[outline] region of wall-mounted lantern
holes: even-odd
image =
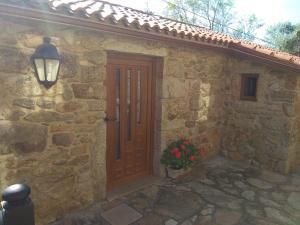
[[[49,37],[45,37],[44,39],[44,43],[42,45],[38,46],[34,54],[32,55],[31,59],[35,72],[37,78],[39,82],[45,86],[47,88],[49,88],[57,82],[58,75],[62,58],[59,54],[56,47],[54,45],[50,44],[51,39]]]

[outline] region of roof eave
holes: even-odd
[[[185,42],[189,45],[196,46],[201,48],[220,49],[224,50],[228,49],[228,43],[216,44],[205,41],[197,40],[193,38],[183,37],[179,35],[177,36],[163,34],[159,32],[151,31],[151,32],[141,29],[135,29],[131,27],[119,26],[115,24],[109,24],[105,22],[93,20],[89,20],[73,16],[69,16],[58,13],[54,13],[50,12],[9,5],[0,3],[0,15],[4,15],[12,17],[20,18],[56,24],[71,26],[89,30],[105,32],[133,37],[141,38],[149,40],[157,40],[179,42]]]
[[[300,71],[300,66],[296,64],[283,60],[257,51],[232,43],[229,47],[230,50],[233,54],[246,57],[249,57],[259,62],[261,62],[271,66],[275,66],[276,68],[281,69],[287,70],[291,72],[294,72],[299,73]]]
[[[141,29],[135,29],[131,27],[119,26],[115,24],[109,24],[103,21],[89,20],[82,18],[67,15],[54,12],[45,11],[6,4],[0,3],[0,15],[4,15],[12,17],[20,18],[56,24],[71,26],[90,30],[110,33],[149,40],[157,40],[170,42],[170,40],[175,43],[185,43],[185,45],[200,48],[207,48],[229,53],[233,53],[235,54],[253,58],[270,65],[280,66],[280,68],[295,72],[300,72],[300,66],[296,65],[296,64],[270,56],[233,43],[224,42],[220,44],[213,43],[206,41],[202,41],[202,39],[189,38],[184,36],[176,36],[163,34],[162,32],[148,31]]]

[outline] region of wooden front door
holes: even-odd
[[[116,54],[110,54],[108,58],[107,73],[107,94],[108,104],[106,122],[107,120],[107,177],[108,189],[134,180],[147,175],[151,173],[152,167],[152,160],[150,148],[151,142],[152,92],[152,77],[153,63],[151,59],[136,57],[121,57]]]

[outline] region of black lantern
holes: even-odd
[[[59,54],[56,47],[54,45],[50,44],[51,39],[49,37],[45,37],[44,39],[44,43],[42,45],[38,46],[34,54],[32,55],[31,59],[38,81],[42,84],[47,88],[49,88],[57,82],[58,75],[62,58]]]

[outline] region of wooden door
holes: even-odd
[[[107,79],[107,94],[108,104],[106,122],[107,120],[107,177],[108,189],[134,180],[147,175],[151,173],[152,167],[151,151],[150,150],[152,99],[152,73],[153,63],[151,59],[136,57],[120,57],[114,53],[108,56]]]

